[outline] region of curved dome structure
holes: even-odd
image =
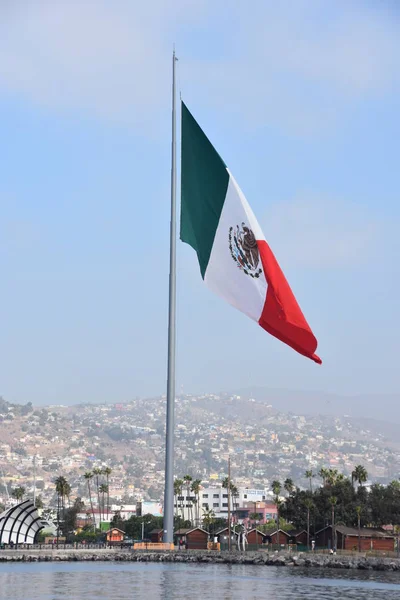
[[[35,506],[31,500],[26,500],[8,509],[0,514],[0,544],[33,544],[38,533],[43,527],[42,521]]]

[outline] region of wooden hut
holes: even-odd
[[[153,543],[162,543],[163,541],[163,529],[153,529],[150,533],[150,541]]]
[[[382,529],[374,528],[360,528],[360,543],[362,551],[368,551],[372,550],[383,551],[389,551],[393,552],[395,547],[395,536]],[[337,549],[352,550],[358,550],[358,539],[359,535],[358,528],[349,527],[338,525],[336,531]],[[315,536],[316,548],[334,548],[334,544],[332,538],[333,536],[332,527],[331,525],[317,532]]]
[[[106,539],[107,543],[112,544],[121,544],[123,541],[125,536],[125,532],[117,528],[110,528],[106,533]]]
[[[255,528],[253,528],[247,532],[247,542],[249,546],[260,546],[265,542],[266,536],[264,533],[259,530]]]
[[[209,536],[208,532],[199,527],[189,529],[178,529],[174,534],[175,543],[178,548],[195,549],[207,549],[207,545]]]

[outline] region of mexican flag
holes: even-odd
[[[201,274],[206,285],[213,291],[256,322],[265,330],[300,353],[320,364],[320,358],[315,354],[317,342],[265,237],[241,189],[225,164],[183,102],[182,104],[181,213],[180,239],[192,246],[197,253]]]

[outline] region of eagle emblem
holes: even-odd
[[[242,270],[245,274],[258,279],[263,270],[259,267],[260,259],[259,250],[255,236],[252,230],[243,222],[240,226],[236,224],[236,228],[232,227],[229,228],[229,247],[232,258],[237,264],[238,268]]]

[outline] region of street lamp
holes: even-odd
[[[146,522],[142,521],[142,543],[144,540],[144,528],[145,524],[149,524],[152,522],[150,521]]]

